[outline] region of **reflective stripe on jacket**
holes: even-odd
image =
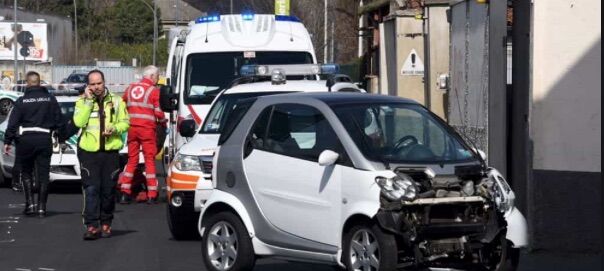
[[[154,129],[158,122],[165,122],[165,115],[159,106],[159,89],[155,87],[152,81],[148,79],[144,79],[139,82],[131,84],[125,92],[123,97],[126,102],[130,119],[130,125],[133,127],[144,127]]]
[[[87,99],[82,97],[76,101],[74,116],[73,118],[75,126],[82,129],[79,141],[79,147],[84,150],[90,152],[97,152],[100,148],[100,139],[102,135],[99,112],[99,103],[92,99]],[[129,129],[129,118],[125,102],[118,96],[107,91],[103,101],[103,105],[105,114],[105,128],[108,129],[113,126],[115,132],[110,136],[105,138],[105,151],[118,151],[123,148],[124,143],[121,135]]]

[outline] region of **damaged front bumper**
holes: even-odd
[[[382,229],[397,236],[400,244],[410,260],[415,264],[427,263],[443,259],[449,260],[453,259],[470,261],[475,263],[483,261],[482,256],[475,257],[471,255],[482,255],[486,249],[491,250],[496,244],[500,244],[503,236],[512,243],[512,247],[521,247],[526,245],[526,221],[520,212],[513,208],[510,212],[503,214],[490,202],[479,196],[469,197],[433,198],[417,199],[409,202],[385,203],[376,218]]]

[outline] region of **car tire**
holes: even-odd
[[[8,178],[0,171],[0,187],[10,187],[11,185],[11,180]]]
[[[237,216],[230,212],[220,212],[207,218],[204,224],[205,232],[202,241],[202,252],[203,260],[207,270],[214,271],[249,271],[253,270],[256,259],[251,239],[246,228],[242,222]],[[231,252],[230,253],[232,257],[229,256],[229,248]],[[233,238],[226,238],[227,236]],[[234,257],[231,261],[229,260]]]
[[[0,101],[0,115],[4,116],[8,115],[14,104],[14,103],[12,100],[8,99],[3,99],[1,100]]]
[[[200,235],[198,234],[196,222],[192,219],[196,216],[192,213],[188,215],[183,215],[183,212],[179,212],[176,207],[173,207],[168,201],[167,208],[167,220],[168,224],[172,237],[176,240],[187,240],[198,239]]]
[[[352,271],[358,270],[363,271],[375,270],[379,271],[396,270],[398,259],[398,249],[396,239],[394,235],[384,232],[376,223],[363,223],[353,227],[344,234],[343,246],[343,262],[346,266],[347,270]]]
[[[520,254],[520,250],[517,248],[513,248],[511,242],[504,237],[502,237],[502,247],[506,247],[502,252],[499,263],[497,265],[495,270],[500,271],[513,271],[517,270],[519,262]]]

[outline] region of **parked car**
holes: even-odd
[[[51,157],[50,178],[50,182],[58,181],[77,182],[81,181],[81,174],[79,162],[77,155],[77,137],[75,136],[62,143],[58,142],[56,138],[53,139],[53,153]],[[13,170],[15,159],[15,149],[14,146],[8,154],[0,153],[0,183],[5,182],[12,178]],[[57,96],[57,100],[60,106],[65,119],[70,119],[73,115],[75,107],[75,102],[78,97]],[[0,145],[4,145],[4,137],[10,115],[0,124]]]
[[[334,93],[307,93],[265,96],[241,102],[228,119],[220,137],[214,160],[213,179],[215,189],[204,204],[199,220],[203,260],[207,270],[251,270],[258,257],[279,257],[291,260],[322,263],[340,266],[348,270],[377,271],[427,267],[488,270],[515,270],[518,262],[519,249],[527,245],[527,224],[525,218],[514,206],[514,193],[506,181],[497,170],[486,166],[483,153],[471,147],[446,123],[416,102],[392,96]]]
[[[25,86],[26,82],[25,80],[17,80],[17,86],[13,86],[11,90],[0,89],[0,115],[5,116],[9,113],[18,97],[22,96],[26,88]],[[43,80],[42,80],[40,84],[48,89],[49,93],[54,94],[56,93],[56,88],[51,84]]]
[[[202,203],[207,199],[213,190],[211,170],[214,151],[217,146],[220,135],[224,128],[225,120],[235,111],[237,102],[244,99],[251,99],[262,96],[288,93],[307,92],[326,92],[330,90],[334,92],[346,91],[351,92],[365,92],[360,89],[347,77],[335,74],[337,68],[333,68],[331,77],[338,77],[340,81],[310,80],[300,80],[307,76],[317,76],[310,69],[318,65],[294,65],[298,70],[304,67],[309,67],[309,73],[289,70],[293,66],[281,65],[279,69],[285,77],[273,79],[282,81],[270,81],[270,70],[276,66],[262,66],[268,72],[263,75],[258,75],[253,72],[240,80],[236,81],[235,85],[222,91],[215,99],[206,118],[202,124],[201,128],[196,127],[195,121],[191,118],[182,121],[179,125],[181,135],[188,141],[179,150],[175,156],[174,163],[170,163],[167,181],[169,203],[167,209],[168,225],[173,237],[177,239],[186,239],[197,235],[197,222]],[[243,69],[255,70],[255,66],[244,66]],[[295,78],[298,80],[285,80],[290,78]],[[318,74],[328,74],[324,72]]]
[[[69,76],[61,81],[59,87],[58,86],[58,91],[63,92],[78,92],[78,89],[82,88],[86,83],[87,81],[87,71],[73,71]]]

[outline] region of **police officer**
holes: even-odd
[[[123,98],[127,103],[128,111],[130,118],[130,124],[131,128],[128,132],[128,162],[121,181],[121,188],[122,194],[120,198],[120,204],[126,204],[130,202],[132,193],[132,182],[136,168],[139,163],[139,154],[141,146],[145,162],[145,172],[148,203],[152,204],[157,203],[158,191],[158,184],[154,159],[157,153],[156,146],[157,138],[156,133],[156,129],[159,123],[162,130],[166,128],[167,122],[164,113],[159,107],[159,90],[156,86],[159,79],[159,69],[154,66],[147,66],[144,70],[143,79],[139,82],[130,85],[124,94]]]
[[[59,105],[55,97],[51,95],[45,87],[40,86],[40,75],[34,71],[26,74],[27,84],[25,94],[16,101],[9,118],[9,122],[6,130],[4,152],[9,153],[12,143],[16,141],[16,155],[15,164],[20,170],[20,176],[25,196],[25,209],[22,213],[33,216],[36,212],[33,195],[33,175],[38,185],[39,194],[37,206],[38,215],[43,218],[46,214],[46,206],[48,191],[50,163],[52,152],[52,131],[60,128],[62,115]]]
[[[117,176],[119,172],[119,151],[123,145],[121,134],[129,129],[129,119],[126,106],[122,98],[110,92],[105,86],[104,74],[99,70],[94,70],[89,73],[87,78],[88,82],[84,93],[76,102],[73,119],[75,126],[81,128],[78,156],[81,164],[82,179],[85,197],[84,208],[84,223],[87,229],[84,235],[84,240],[95,240],[101,237],[111,237],[111,225],[115,208],[115,191]]]

